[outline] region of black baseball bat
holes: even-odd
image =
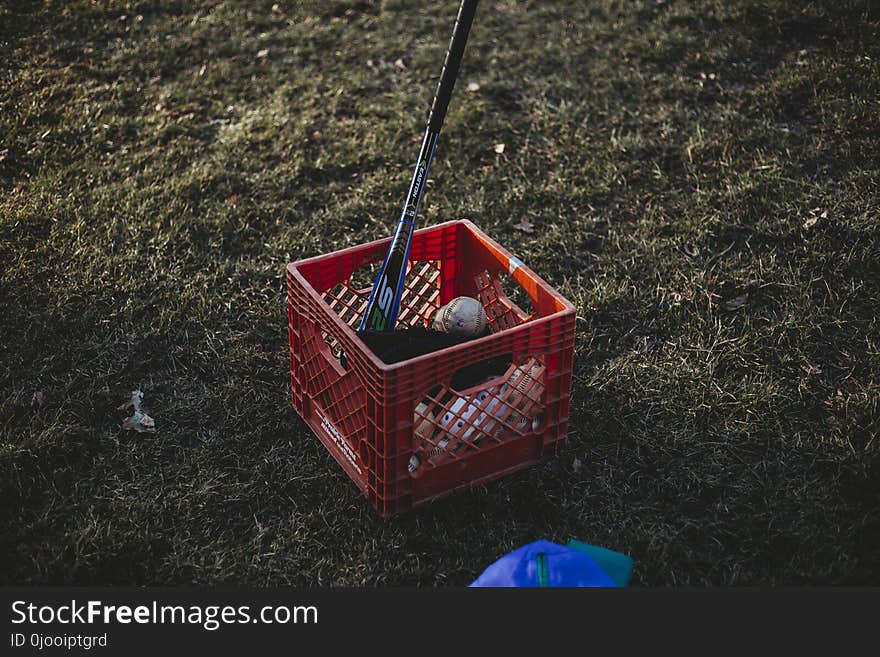
[[[458,72],[468,35],[477,6],[477,0],[462,0],[432,106],[415,168],[402,210],[392,240],[372,289],[368,303],[358,330],[390,331],[394,329],[400,305],[409,256],[410,245],[418,212],[443,121],[445,117]]]

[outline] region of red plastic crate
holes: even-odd
[[[414,232],[409,268],[397,326],[428,325],[436,309],[461,294],[480,299],[488,315],[491,334],[461,344],[394,364],[381,362],[355,332],[367,303],[375,270],[385,255],[390,238],[287,265],[292,405],[383,517],[438,499],[456,490],[482,484],[532,465],[564,444],[567,437],[575,328],[575,308],[536,274],[469,221],[453,221]],[[496,377],[460,390],[453,387],[462,368],[491,360],[502,365]],[[524,310],[512,299],[523,299]]]

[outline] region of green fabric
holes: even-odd
[[[540,553],[536,555],[537,565],[537,578],[539,587],[549,587],[549,576],[547,559],[547,555],[544,553]]]
[[[620,587],[626,586],[631,578],[633,566],[633,560],[626,555],[604,548],[588,544],[571,538],[566,547],[568,547],[588,554],[611,579]]]

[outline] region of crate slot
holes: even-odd
[[[545,380],[546,368],[541,358],[531,358],[519,364],[511,363],[502,375],[490,375],[487,380],[464,390],[456,391],[447,385],[437,386],[427,393],[415,407],[413,419],[414,453],[408,465],[409,472],[416,476],[425,466],[434,467],[448,460],[460,458],[462,451],[483,449],[503,442],[509,438],[522,436],[539,429],[543,420]]]
[[[474,276],[476,298],[480,300],[487,314],[490,332],[494,333],[521,325],[533,319],[534,313],[524,311],[507,295],[503,286],[501,276],[507,278],[510,287],[519,291],[521,296],[528,298],[524,291],[502,272],[491,272],[483,270]]]

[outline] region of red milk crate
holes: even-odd
[[[567,438],[576,314],[572,305],[531,270],[469,221],[461,220],[418,230],[413,235],[408,273],[397,326],[428,326],[436,310],[459,295],[480,299],[489,319],[489,334],[455,346],[392,364],[383,363],[355,334],[369,297],[373,277],[387,250],[389,238],[289,264],[287,270],[292,402],[296,410],[382,516],[390,516],[466,488],[479,485],[522,469],[555,452]],[[469,381],[466,373],[482,369],[483,380]]]

